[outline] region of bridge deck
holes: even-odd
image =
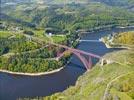
[[[102,42],[99,40],[78,40],[81,42]]]

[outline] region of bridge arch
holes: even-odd
[[[92,56],[83,54],[77,51],[72,50],[68,49],[70,50],[67,50],[60,54],[57,58],[58,61],[62,56],[65,56],[63,55],[67,52],[73,53],[82,63],[87,70],[90,70],[92,67]],[[86,57],[84,56],[88,56],[88,58]]]
[[[73,55],[74,53],[76,57],[77,56],[83,64],[87,70],[90,70],[92,67],[92,61],[90,56],[89,55],[87,60],[82,54],[81,54],[77,52],[73,52]]]

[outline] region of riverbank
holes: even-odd
[[[61,67],[61,68],[48,72],[44,72],[36,73],[28,73],[18,72],[14,72],[6,70],[1,70],[0,68],[0,72],[9,74],[14,75],[28,76],[39,76],[52,74],[60,71],[65,67]]]
[[[109,30],[113,28],[125,29],[126,28],[134,28],[134,26],[128,26],[114,25],[107,25],[105,26],[100,27],[96,27],[93,29],[83,29],[75,31],[77,32],[81,32],[79,33],[84,34],[91,33],[97,31],[102,31]]]
[[[128,49],[134,49],[134,44],[133,46],[134,40],[133,42],[134,36],[133,38],[134,34],[134,31],[127,31],[129,32],[124,32],[116,33],[112,34],[114,33],[107,35],[109,36],[105,36],[100,39],[99,40],[105,44],[107,48],[113,48]]]
[[[108,42],[107,42],[102,38],[99,40],[104,43],[106,47],[110,49],[110,48],[114,48],[125,49],[132,49],[134,48],[126,47],[128,46],[118,45],[112,44],[112,45]]]
[[[33,73],[26,73],[20,72],[16,72],[5,70],[0,69],[0,72],[9,74],[13,75],[26,76],[31,76],[35,77],[36,76],[40,76],[52,74],[56,73],[64,69],[65,67],[65,65],[66,67],[68,63],[69,65],[70,60],[68,61],[67,62],[63,67],[56,69],[52,71],[45,72]]]

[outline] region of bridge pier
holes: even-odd
[[[82,53],[74,52],[74,53],[80,60],[84,65],[87,70],[90,70],[92,67],[92,61],[91,56],[88,56],[88,59],[85,59],[87,58],[82,55],[80,54]]]
[[[103,66],[108,63],[105,61],[107,60],[102,59],[101,58],[100,65]]]
[[[88,60],[89,64],[88,62],[89,66],[88,64],[90,70],[92,67],[92,59],[90,55],[88,59],[89,61]]]
[[[104,59],[101,59],[100,64],[101,66],[105,66],[104,65],[113,63],[113,61]]]

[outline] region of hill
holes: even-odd
[[[113,47],[117,48],[115,47],[126,48],[133,49],[134,47],[134,31],[130,31],[126,32],[116,33],[103,37],[102,40],[107,46],[108,47]]]
[[[123,6],[128,7],[126,6],[133,7],[134,1],[132,0],[1,0],[1,3],[5,4],[5,3],[9,4],[7,3],[38,3],[53,4],[62,4],[77,3],[84,3],[85,4],[95,2],[103,3],[113,6]]]
[[[102,2],[109,5],[114,6],[126,6],[134,4],[134,1],[132,0],[95,0],[93,1]]]
[[[133,24],[134,22],[134,13],[128,10],[128,9],[117,7],[112,7],[103,3],[99,3],[93,2],[95,3],[83,4],[74,4],[76,3],[69,4],[65,6],[61,5],[57,5],[37,4],[32,4],[34,3],[28,4],[18,4],[14,7],[10,6],[6,6],[2,7],[2,11],[3,15],[9,16],[7,17],[2,17],[1,20],[7,22],[8,24],[12,23],[16,25],[16,23],[23,26],[30,27],[32,26],[34,28],[44,28],[48,27],[57,28],[60,30],[65,30],[84,29],[92,29],[96,27],[101,27],[110,25],[114,26],[116,25],[120,25],[124,26]]]
[[[130,50],[121,50],[123,51],[119,51],[107,54],[103,57],[106,59],[111,59],[117,61],[103,66],[101,66],[98,64],[90,71],[85,73],[84,75],[79,78],[75,86],[70,87],[66,90],[64,92],[55,94],[51,96],[45,97],[43,99],[43,97],[31,99],[30,100],[89,100],[90,97],[90,100],[133,100],[134,98],[134,78],[133,80],[134,74],[134,52]],[[23,99],[25,100],[29,100],[30,99]]]
[[[115,35],[114,38],[113,42],[116,43],[130,45],[134,45],[134,31],[129,31],[131,32],[125,32],[118,34]]]

